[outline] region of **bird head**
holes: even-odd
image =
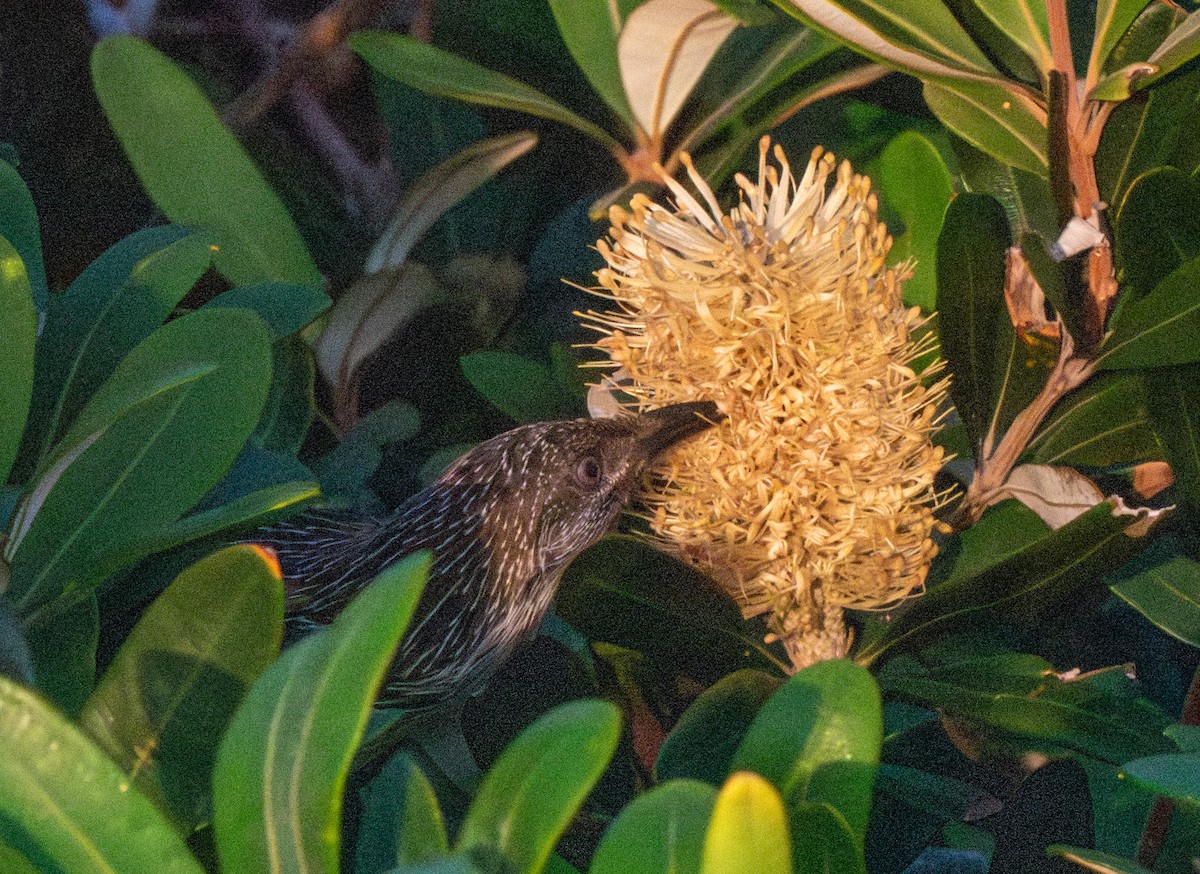
[[[498,512],[489,511],[485,539],[501,552],[535,558],[528,572],[556,575],[580,552],[609,532],[641,483],[647,466],[677,443],[708,428],[723,417],[712,402],[688,402],[629,416],[536,423],[511,430],[483,443],[457,461],[441,477],[443,484],[487,482],[486,503],[497,502]]]

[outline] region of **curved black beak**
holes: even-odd
[[[684,439],[704,431],[726,418],[712,401],[697,401],[676,404],[645,412],[639,415],[637,424],[638,430],[637,443],[638,451],[647,462]]]

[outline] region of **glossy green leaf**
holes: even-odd
[[[1071,602],[1080,592],[1096,585],[1103,574],[1121,565],[1144,546],[1140,538],[1124,533],[1136,520],[1131,516],[1113,516],[1108,502],[1103,502],[1056,531],[1050,531],[1030,510],[1009,504],[991,508],[977,524],[961,535],[962,551],[940,556],[935,566],[940,582],[897,614],[881,635],[865,642],[855,659],[864,664],[897,647],[909,647],[940,633],[962,630],[1000,617],[1029,625],[1048,610]]]
[[[1200,394],[1197,390],[1197,380],[1200,376],[1200,363],[1174,367],[1155,368],[1141,373],[1147,397],[1155,399],[1149,407],[1149,418],[1173,473],[1178,491],[1193,523],[1200,523]]]
[[[1140,87],[1148,87],[1179,68],[1200,54],[1200,15],[1192,11],[1150,55],[1147,62],[1156,68],[1154,72],[1150,73],[1138,82]]]
[[[754,667],[786,671],[782,657],[762,642],[762,631],[747,623],[734,603],[700,573],[634,537],[609,536],[570,564],[555,600],[556,612],[591,639],[610,643],[645,654],[668,669],[711,682],[739,668]]]
[[[1151,549],[1148,554],[1134,562],[1127,572],[1109,583],[1114,593],[1165,632],[1191,646],[1200,648],[1200,563],[1188,556],[1176,554],[1160,555],[1159,550]]]
[[[909,4],[901,11],[884,0],[791,0],[792,5],[806,21],[838,38],[869,57],[917,76],[953,77],[963,72],[987,75],[995,75],[995,68],[943,3],[924,2]]]
[[[636,870],[640,874],[699,874],[705,836],[718,791],[708,784],[686,779],[674,779],[661,784],[638,796],[621,810],[600,841],[588,870],[590,874],[627,874]]]
[[[153,871],[168,874],[202,874],[202,870],[181,839],[147,799],[129,784],[128,777],[73,725],[34,692],[0,676],[0,811],[4,840],[28,858],[38,861],[40,870],[67,871],[76,874]]]
[[[566,390],[549,367],[518,355],[502,351],[484,350],[461,356],[460,363],[463,373],[472,386],[491,403],[519,424],[565,418],[577,412],[577,402]]]
[[[0,233],[16,251],[23,263],[33,300],[38,311],[43,311],[48,297],[48,287],[43,263],[40,226],[33,199],[23,179],[14,167],[5,161],[0,160]]]
[[[974,146],[1008,165],[1047,179],[1049,172],[1047,122],[1044,111],[1000,86],[984,82],[957,81],[952,84],[926,82],[923,91],[926,102],[937,117],[955,133]]]
[[[1112,333],[1100,349],[1099,368],[1108,370],[1173,366],[1200,361],[1200,345],[1195,342],[1200,333],[1200,298],[1194,292],[1200,281],[1200,256],[1185,263],[1173,271],[1143,298],[1122,307],[1110,326]]]
[[[1029,461],[1035,463],[1095,466],[1102,467],[1157,458],[1161,453],[1148,419],[1146,395],[1138,376],[1127,374],[1102,374],[1071,394],[1056,406],[1030,445]]]
[[[655,775],[660,780],[675,778],[693,778],[718,786],[728,776],[732,759],[749,727],[763,704],[782,684],[778,678],[760,671],[746,669],[729,674],[704,691],[686,710],[661,745],[655,766]]]
[[[445,858],[449,852],[445,823],[434,788],[409,754],[402,752],[390,758],[377,775],[360,790],[361,812],[357,830],[354,871],[373,872],[389,870],[395,866],[418,866]]]
[[[753,771],[766,777],[778,788],[789,805],[802,801],[828,803],[844,817],[860,849],[865,834],[873,784],[882,741],[882,714],[878,688],[868,672],[843,659],[819,663],[799,671],[762,706],[734,756],[730,769]]]
[[[1096,14],[1093,44],[1088,69],[1098,74],[1120,40],[1144,8],[1149,4],[1149,0],[1098,0],[1096,7]]]
[[[37,689],[69,716],[77,715],[95,685],[100,621],[97,600],[94,593],[89,593],[82,599],[47,616],[45,620],[28,627],[25,631],[32,659]]]
[[[976,446],[982,445],[995,399],[992,382],[999,322],[1007,317],[1004,305],[1005,258],[1010,242],[1006,217],[998,202],[989,196],[964,194],[954,200],[945,214],[945,221],[937,241],[937,302],[941,351],[952,374],[951,397]]]
[[[130,782],[184,828],[185,834],[210,816],[211,775],[219,742],[229,721],[248,688],[278,654],[283,625],[283,589],[277,562],[257,548],[245,545],[228,547],[187,568],[149,607],[113,659],[79,716],[80,727],[126,772]]]
[[[866,874],[867,870],[861,848],[844,817],[829,803],[803,802],[792,806],[789,811],[790,828],[793,840],[793,874],[829,874],[834,871],[843,874]]]
[[[472,103],[524,112],[558,122],[574,128],[609,149],[619,148],[619,144],[605,131],[530,86],[411,37],[380,31],[360,31],[349,38],[350,47],[377,72],[386,77],[423,91]]]
[[[396,861],[401,864],[415,864],[431,860],[447,854],[448,844],[446,829],[433,787],[423,773],[411,760],[401,756],[400,761],[407,764],[403,795],[400,800],[402,807],[397,830],[397,848]]]
[[[1054,68],[1054,61],[1050,44],[1049,30],[1046,6],[1042,0],[975,0],[976,4],[997,27],[1018,45],[1044,75]]]
[[[217,235],[219,248],[214,257],[215,265],[235,286],[271,280],[320,287],[323,281],[290,215],[231,132],[222,123],[212,105],[187,74],[147,42],[129,36],[115,36],[102,40],[92,52],[92,77],[102,108],[147,192],[173,222],[210,229]]]
[[[1104,874],[1154,874],[1151,870],[1139,864],[1132,859],[1122,857],[1115,854],[1088,848],[1060,845],[1050,845],[1046,851],[1048,855],[1075,863],[1083,870]]]
[[[23,616],[60,596],[68,583],[77,588],[99,583],[94,567],[103,554],[154,538],[200,499],[228,469],[260,417],[270,379],[270,341],[265,325],[248,310],[200,310],[166,324],[137,346],[89,400],[54,451],[53,460],[33,483],[14,521],[9,546],[13,572],[10,593]]]
[[[29,277],[21,255],[4,236],[0,236],[0,349],[4,350],[0,373],[0,482],[5,482],[18,452],[33,393],[35,349],[38,326]],[[0,172],[0,186],[5,182]]]
[[[611,3],[580,3],[569,0],[549,0],[549,5],[563,40],[576,63],[610,110],[626,125],[626,129],[632,132],[636,124],[621,79],[617,53],[617,41],[621,26],[618,9]]]
[[[1116,228],[1115,258],[1122,290],[1122,301],[1125,305],[1146,295],[1178,267],[1200,255],[1200,187],[1182,171],[1171,167],[1158,167],[1138,177],[1131,186],[1123,202]]]
[[[230,289],[207,302],[204,306],[212,308],[243,308],[253,310],[271,330],[274,339],[279,339],[295,333],[311,323],[330,307],[332,302],[323,290],[311,286],[274,282],[265,282]]]
[[[272,346],[272,380],[262,416],[250,438],[251,444],[265,450],[294,457],[300,452],[316,413],[314,394],[316,369],[312,352],[309,346],[298,338],[290,337],[275,342]]]
[[[126,354],[160,326],[212,262],[208,244],[182,227],[170,226],[142,230],[120,241],[94,261],[63,293],[50,296],[45,324],[38,346],[34,404],[31,413],[31,437],[41,461],[57,438]]]
[[[1164,753],[1127,762],[1122,768],[1123,775],[1149,791],[1177,800],[1193,803],[1200,803],[1200,755],[1188,753]]]
[[[214,827],[222,870],[251,873],[258,871],[338,871],[342,797],[353,755],[365,729],[377,691],[422,590],[431,559],[423,551],[388,567],[324,630],[289,648],[256,682],[237,711],[220,746],[214,776]]]
[[[876,180],[883,202],[901,216],[905,231],[896,238],[888,260],[894,264],[913,258],[916,262],[913,275],[903,286],[904,303],[931,312],[937,308],[937,289],[936,256],[939,239],[948,206],[954,193],[951,177],[945,163],[935,146],[925,136],[910,130],[900,134],[891,141],[880,156]]]
[[[538,719],[513,741],[486,775],[467,812],[455,849],[464,853],[497,851],[513,872],[535,874],[543,870],[555,844],[603,772],[615,750],[620,733],[620,715],[612,704],[594,700],[580,700],[563,704]]]
[[[740,771],[732,774],[717,796],[705,838],[700,874],[743,874],[750,859],[757,874],[792,874],[792,856],[787,818],[783,801],[777,789],[764,778],[752,772]]]

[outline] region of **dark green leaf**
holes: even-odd
[[[672,778],[692,778],[705,781],[715,786],[720,785],[729,774],[730,763],[747,730],[764,702],[779,688],[781,681],[777,678],[759,671],[747,669],[728,675],[706,690],[686,710],[662,744],[655,766],[655,775],[660,781]]]
[[[1110,581],[1111,590],[1163,631],[1191,646],[1200,648],[1200,563],[1188,556],[1179,554],[1165,546],[1156,543],[1115,580]]]
[[[711,682],[736,669],[749,666],[784,671],[784,661],[763,643],[761,633],[745,621],[735,604],[699,572],[662,553],[635,537],[608,537],[576,559],[568,569],[555,601],[557,613],[590,638],[643,653],[673,670]]]
[[[415,866],[441,859],[449,855],[446,828],[436,794],[430,782],[408,754],[402,753],[392,757],[376,776],[361,790],[362,813],[358,831],[354,871],[359,872],[384,871],[398,865]]]
[[[1141,381],[1135,374],[1102,374],[1071,394],[1056,406],[1031,444],[1028,460],[1033,463],[1095,466],[1102,467],[1141,461],[1159,457],[1160,452],[1147,418],[1147,404]]]
[[[45,620],[25,629],[33,661],[37,689],[69,716],[77,714],[92,691],[96,675],[96,657],[99,634],[99,618],[97,601],[93,592],[76,603],[48,615]]]
[[[979,522],[962,535],[962,552],[935,563],[939,583],[897,615],[882,634],[866,643],[856,656],[859,663],[870,663],[891,648],[912,646],[934,634],[960,630],[1001,617],[1027,625],[1049,611],[1068,603],[1097,583],[1101,576],[1137,553],[1143,546],[1141,539],[1124,533],[1136,520],[1131,516],[1113,516],[1111,505],[1105,501],[1056,531],[1050,531],[1031,511],[1010,501],[989,510]]]
[[[348,501],[359,496],[366,486],[367,480],[380,464],[385,446],[407,440],[418,432],[419,418],[415,408],[403,402],[393,401],[378,407],[362,420],[335,448],[313,464],[313,472],[317,475],[323,495],[332,502]]]
[[[386,568],[328,627],[293,646],[257,680],[235,715],[219,749],[213,783],[217,848],[224,870],[244,872],[291,870],[338,871],[343,793],[353,755],[365,729],[377,691],[422,590],[431,557],[423,551]]]
[[[994,196],[1004,208],[1014,237],[1018,238],[1031,231],[1038,233],[1045,239],[1057,238],[1060,228],[1052,193],[1047,179],[1012,167],[1001,162],[958,137],[951,135],[951,142],[963,185],[967,191]]]
[[[568,0],[550,0],[549,4],[562,38],[575,61],[594,89],[630,132],[636,131],[636,124],[624,90],[617,55],[617,41],[621,26],[617,10],[611,3],[579,3]]]
[[[1200,803],[1200,755],[1185,753],[1164,753],[1127,762],[1122,768],[1123,775],[1151,792],[1177,800],[1193,803]]]
[[[428,93],[483,105],[515,110],[550,119],[574,128],[597,141],[607,149],[619,148],[619,144],[605,131],[530,86],[408,36],[380,31],[359,31],[348,40],[351,48],[381,75]]]
[[[818,802],[802,802],[791,807],[789,811],[790,826],[793,839],[793,874],[828,874],[835,871],[841,874],[867,874],[860,840],[856,843],[856,839],[844,817],[831,804]]]
[[[550,368],[540,363],[508,352],[485,350],[462,356],[459,363],[468,381],[495,406],[519,424],[564,418],[575,412],[575,399],[569,396]]]
[[[214,308],[244,308],[252,310],[258,314],[272,331],[273,338],[277,340],[300,330],[312,322],[330,307],[331,301],[328,295],[320,289],[309,285],[297,285],[280,282],[264,282],[238,287],[216,296],[204,306]]]
[[[732,774],[717,796],[705,838],[700,874],[744,874],[748,860],[753,859],[755,874],[790,874],[792,870],[792,855],[788,824],[782,798],[774,786],[756,773],[743,771]]]
[[[1194,292],[1200,283],[1200,258],[1194,258],[1177,268],[1143,298],[1123,307],[1113,320],[1112,333],[1101,348],[1099,367],[1109,370],[1135,368],[1163,367],[1200,361],[1200,345],[1195,342],[1200,334],[1200,297]]]
[[[972,145],[1014,168],[1045,178],[1049,172],[1047,123],[1044,112],[1018,98],[1004,87],[988,82],[960,81],[944,84],[927,81],[924,88],[924,98],[936,116],[954,132]]]
[[[1099,0],[1096,5],[1096,21],[1092,51],[1088,68],[1097,72],[1103,70],[1108,59],[1122,38],[1144,8],[1149,5],[1148,0]]]
[[[1139,864],[1132,859],[1122,857],[1115,854],[1087,848],[1062,845],[1047,846],[1047,855],[1074,862],[1085,870],[1106,874],[1154,874],[1151,870]]]
[[[48,289],[43,261],[40,229],[36,209],[29,191],[20,175],[13,166],[0,159],[0,235],[9,241],[23,262],[34,302],[38,311],[43,312],[47,301]]]
[[[988,196],[964,194],[954,200],[947,211],[937,245],[937,304],[942,355],[948,362],[952,376],[950,395],[977,448],[982,443],[995,399],[992,377],[997,350],[996,341],[999,322],[1006,317],[1004,307],[1005,259],[1010,240],[1005,214],[997,201]]]
[[[1136,178],[1124,199],[1116,229],[1115,257],[1121,284],[1123,304],[1142,298],[1181,265],[1200,255],[1200,188],[1183,171],[1170,167],[1158,167]]]
[[[915,131],[905,131],[893,139],[880,156],[877,183],[884,203],[900,215],[904,223],[904,233],[897,236],[888,261],[893,264],[915,258],[914,275],[903,284],[904,303],[909,306],[919,306],[929,313],[936,309],[938,296],[936,258],[940,235],[948,206],[954,193],[949,172],[936,147],[925,137]]]
[[[1173,473],[1184,506],[1193,524],[1200,525],[1200,386],[1196,383],[1200,375],[1200,364],[1192,364],[1175,367],[1159,368],[1146,371],[1141,374],[1147,396],[1155,400],[1149,407],[1149,418]]]
[[[973,805],[986,795],[983,790],[944,775],[920,770],[912,767],[884,763],[880,765],[875,788],[877,793],[882,793],[901,801],[915,809],[932,814],[949,822],[962,821]]]
[[[4,349],[0,373],[0,483],[6,482],[20,445],[32,397],[34,377],[35,346],[38,326],[29,277],[21,255],[4,236],[0,236],[0,349]],[[0,161],[0,205],[4,194],[3,168],[8,166]]]
[[[0,674],[32,687],[35,681],[32,657],[28,643],[7,598],[0,594]]]
[[[129,785],[128,777],[59,712],[30,690],[0,676],[0,838],[38,864],[41,869],[79,874],[152,871],[167,874],[199,874],[203,871],[182,840],[141,793]]]
[[[300,338],[286,338],[272,344],[272,381],[261,419],[249,439],[252,444],[268,451],[295,456],[300,450],[307,435],[315,413],[315,367],[311,350]]]
[[[615,750],[620,733],[620,718],[615,706],[603,701],[583,700],[563,704],[544,715],[517,737],[486,775],[467,812],[455,849],[461,852],[498,852],[514,874],[534,874],[544,868],[555,844],[603,772]]]
[[[404,791],[400,800],[402,805],[397,832],[398,843],[396,861],[401,864],[414,864],[434,859],[449,852],[445,827],[433,788],[421,770],[408,758],[401,756],[398,760],[407,764],[407,778],[404,783]]]
[[[58,437],[125,355],[160,326],[212,261],[208,246],[201,238],[180,227],[170,226],[143,230],[121,240],[99,257],[63,293],[50,296],[45,326],[38,344],[34,404],[31,413],[31,442],[36,443],[37,461],[43,461],[54,439]]]
[[[212,105],[192,80],[166,56],[140,39],[115,35],[100,42],[92,53],[92,76],[103,110],[148,193],[173,222],[210,229],[217,234],[219,249],[214,256],[215,266],[236,286],[272,280],[319,287],[323,281],[291,217],[231,132],[222,124]]]
[[[685,779],[672,779],[637,797],[623,809],[604,834],[592,860],[588,874],[628,874],[635,871],[641,874],[699,874],[705,834],[717,794],[716,789],[707,784]]]
[[[152,540],[200,499],[228,469],[260,417],[270,378],[270,341],[264,324],[248,310],[200,310],[165,325],[136,347],[88,402],[54,452],[52,460],[31,487],[13,525],[9,549],[14,551],[11,596],[23,617],[60,596],[69,581],[75,589],[97,584],[97,563],[107,553]]]
[[[878,688],[868,672],[843,659],[818,663],[796,673],[760,709],[732,760],[731,770],[750,770],[768,777],[778,788],[790,806],[802,801],[828,803],[845,819],[860,851],[865,833],[873,784],[882,742],[882,715]]]
[[[283,590],[277,562],[255,547],[233,545],[202,560],[181,574],[148,608],[118,652],[80,714],[80,726],[128,775],[130,782],[184,828],[185,835],[210,816],[211,775],[219,742],[229,721],[249,686],[278,654],[283,624]]]

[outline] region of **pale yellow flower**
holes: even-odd
[[[818,147],[800,180],[794,178],[781,148],[773,150],[778,166],[768,164],[769,140],[761,140],[757,185],[739,174],[740,202],[727,214],[689,159],[683,161],[703,203],[667,178],[676,205],[669,209],[637,194],[627,210],[612,208],[609,238],[597,244],[609,266],[597,273],[602,292],[619,310],[585,315],[604,335],[596,346],[606,352],[641,409],[697,399],[712,399],[729,418],[672,454],[664,488],[650,497],[653,529],[666,547],[712,574],[750,615],[769,612],[769,627],[785,642],[796,666],[844,653],[847,644],[842,609],[887,607],[920,590],[936,549],[930,536],[936,526],[934,478],[944,460],[942,450],[931,443],[947,385],[917,376],[910,364],[930,346],[912,337],[924,317],[901,303],[900,284],[910,267],[888,268],[884,262],[891,244],[868,180]]]

